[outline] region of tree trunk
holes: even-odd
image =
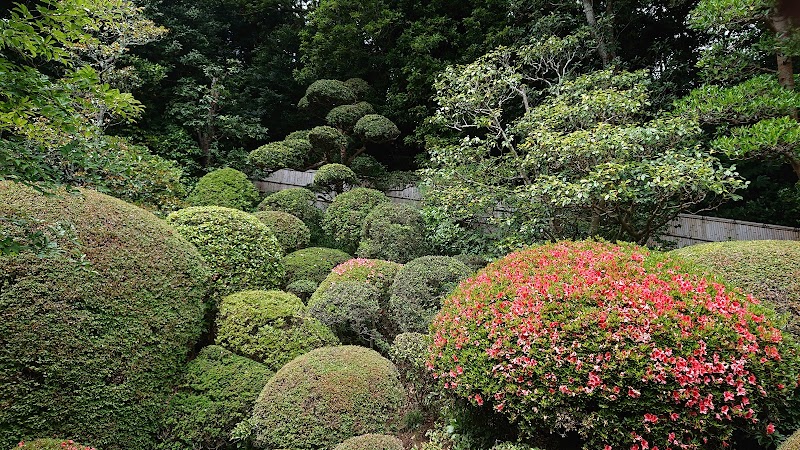
[[[777,71],[779,83],[787,89],[795,90],[795,83],[793,69],[792,58],[780,52],[776,53],[777,65]],[[775,11],[768,17],[769,25],[776,34],[776,40],[779,42],[786,40],[791,32],[792,25],[789,18]],[[792,112],[792,116],[797,119],[799,114],[795,108]]]
[[[601,58],[604,67],[609,67],[613,59],[613,55],[609,50],[602,32],[598,27],[594,11],[593,0],[582,0],[583,8],[591,31],[597,42],[598,46],[597,50]]]

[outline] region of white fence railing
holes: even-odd
[[[681,214],[669,224],[667,230],[661,237],[666,240],[675,242],[678,248],[704,242],[718,242],[732,240],[800,240],[800,228],[796,228],[689,214]],[[257,188],[263,192],[274,192],[293,187],[307,187],[313,180],[314,170],[302,172],[286,169],[273,172],[266,180],[254,181]],[[422,197],[418,188],[413,185],[402,190],[391,190],[386,193],[394,202],[416,203],[421,201]]]

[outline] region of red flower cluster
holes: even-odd
[[[465,282],[447,300],[432,326],[433,340],[428,366],[445,388],[480,405],[490,400],[495,410],[504,412],[529,434],[577,430],[586,442],[585,448],[654,450],[728,447],[734,429],[764,436],[773,434],[776,425],[789,432],[798,427],[789,421],[788,408],[797,408],[788,400],[797,392],[798,350],[774,324],[773,313],[744,295],[702,275],[681,268],[679,263],[640,247],[594,242],[561,242],[511,254]]]

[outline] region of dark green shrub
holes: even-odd
[[[328,193],[333,192],[343,192],[346,187],[354,186],[358,184],[358,179],[354,172],[348,167],[342,164],[333,163],[335,164],[327,164],[319,168],[314,177],[312,186],[316,191]]]
[[[235,426],[250,415],[256,399],[273,372],[263,365],[244,357],[238,356],[219,346],[213,345],[204,348],[187,366],[182,385],[170,401],[160,435],[162,441],[157,448],[164,450],[181,450],[185,449],[208,450],[233,447],[230,443],[230,435]]]
[[[289,188],[269,195],[259,204],[258,210],[271,210],[282,211],[293,215],[303,221],[310,230],[312,243],[318,242],[323,238],[324,234],[321,228],[321,224],[323,216],[323,212],[314,205],[316,198],[315,194],[310,190],[303,188]]]
[[[222,300],[217,318],[217,344],[235,353],[261,362],[272,370],[277,370],[290,360],[312,349],[339,343],[331,331],[317,320],[306,316],[303,302],[295,295],[280,291],[262,291],[250,290],[229,295]]]
[[[186,200],[190,206],[218,206],[250,211],[255,206],[259,199],[259,194],[253,183],[242,172],[229,168],[225,168],[208,173],[200,179]]]
[[[443,298],[451,293],[459,283],[471,274],[472,270],[455,258],[440,256],[427,256],[412,260],[401,268],[397,275],[391,288],[391,296],[389,302],[389,309],[401,332],[426,332],[433,318],[441,307],[441,302]]]
[[[380,204],[389,202],[388,196],[376,190],[364,188],[355,188],[336,197],[328,208],[323,219],[322,228],[333,240],[337,248],[349,253],[354,253],[360,242],[364,220],[372,209]]]
[[[305,94],[308,104],[312,106],[316,109],[329,109],[341,105],[354,103],[357,99],[355,94],[349,85],[344,82],[338,80],[320,79],[308,86]]]
[[[349,104],[338,106],[330,110],[326,117],[326,121],[330,126],[350,132],[358,121],[367,114],[372,114],[375,112],[373,107],[370,103],[364,102],[360,102],[355,104]]]
[[[480,270],[481,269],[488,265],[489,261],[487,258],[481,255],[473,254],[467,254],[463,253],[454,256],[454,258],[458,260],[467,266],[474,271]]]
[[[328,276],[333,268],[346,261],[351,259],[351,256],[339,250],[319,247],[312,247],[295,251],[285,256],[282,261],[285,268],[286,278],[286,283],[290,284],[300,280],[309,280],[319,284]]]
[[[76,443],[72,440],[48,439],[38,439],[28,442],[19,442],[12,450],[92,450],[97,450],[96,448]]]
[[[190,207],[171,214],[166,218],[183,237],[196,246],[214,273],[217,292],[222,295],[248,288],[261,288],[268,289],[280,286],[283,276],[283,268],[281,264],[282,250],[271,230],[251,214],[229,208],[209,206],[205,207]]]
[[[284,141],[292,141],[294,140],[307,141],[310,130],[299,130],[291,133],[284,138]]]
[[[281,211],[259,211],[254,214],[261,222],[269,227],[283,250],[283,254],[287,254],[304,247],[308,246],[310,239],[310,230],[300,219],[288,213]]]
[[[347,148],[349,142],[347,136],[335,128],[328,126],[316,126],[309,132],[308,139],[312,146],[314,151],[322,155],[327,155],[329,161],[341,159],[340,157],[342,150]]]
[[[345,281],[334,284],[323,294],[315,297],[313,301],[309,301],[309,314],[330,328],[343,343],[364,345],[371,348],[375,347],[384,348],[388,347],[383,335],[379,330],[382,312],[380,304],[381,292],[372,285],[362,282]]]
[[[367,434],[350,438],[335,447],[334,450],[403,450],[404,448],[402,443],[398,438],[389,435],[373,434]]]
[[[255,426],[254,444],[258,448],[277,449],[281,448],[304,449],[330,448],[351,437],[367,433],[382,433],[393,429],[405,399],[404,391],[394,365],[374,351],[359,346],[341,346],[317,349],[295,359],[280,369],[264,388],[254,407],[253,421]]]
[[[403,263],[428,254],[428,247],[425,235],[425,224],[417,208],[405,204],[391,203],[384,203],[375,207],[364,219],[361,238],[357,253],[358,257],[383,259]]]
[[[83,190],[76,194],[58,191],[55,196],[45,196],[23,186],[0,182],[0,216],[34,221],[45,230],[52,226],[62,231],[49,237],[58,246],[57,251],[36,255],[25,253],[0,257],[0,443],[0,448],[14,446],[21,440],[44,436],[68,436],[109,449],[153,449],[162,408],[177,382],[189,350],[202,331],[208,291],[209,270],[197,250],[160,219],[142,209],[93,191]],[[4,225],[4,231],[15,234],[14,225]]]
[[[779,312],[787,315],[788,325],[787,330],[796,337],[800,337],[800,241],[761,241],[739,241],[699,244],[672,251],[671,254],[718,275],[735,286],[772,306]]]
[[[357,121],[353,129],[354,133],[366,142],[379,144],[393,141],[399,137],[401,133],[397,126],[389,119],[384,116],[376,114],[367,114]]]
[[[261,146],[250,152],[248,158],[248,162],[259,170],[269,173],[285,168],[301,169],[306,155],[300,147],[296,145],[288,145],[284,142],[272,142]]]
[[[800,431],[795,431],[791,436],[778,447],[778,450],[800,450]]]
[[[344,82],[353,92],[357,100],[365,100],[369,101],[374,94],[374,90],[368,82],[361,78],[351,78],[344,81]]]
[[[309,300],[318,287],[319,283],[309,280],[297,280],[287,285],[286,290],[288,292],[295,295],[305,302]]]

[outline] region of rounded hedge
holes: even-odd
[[[333,450],[403,450],[404,448],[402,442],[394,436],[378,434],[367,434],[350,438],[336,446]]]
[[[309,104],[315,108],[324,109],[329,109],[339,105],[353,103],[357,100],[356,95],[352,88],[346,83],[338,80],[320,79],[308,86],[305,96]]]
[[[126,202],[88,190],[46,196],[22,186],[2,181],[0,185],[0,216],[27,222],[49,237],[59,248],[38,256],[26,252],[0,257],[0,441],[0,448],[15,445],[22,440],[43,436],[69,436],[109,449],[148,449],[154,447],[160,412],[177,380],[190,348],[201,334],[209,285],[209,271],[197,250],[156,216]],[[13,235],[21,231],[11,222],[3,231]]]
[[[800,241],[732,241],[694,245],[670,252],[675,256],[695,264],[718,275],[737,287],[774,307],[779,313],[788,314],[788,329],[796,338],[800,336]]]
[[[257,448],[279,449],[283,448],[304,449],[330,448],[351,437],[367,433],[380,433],[392,430],[399,419],[400,410],[404,403],[405,393],[393,364],[372,350],[356,346],[340,346],[317,349],[295,359],[286,365],[267,383],[255,404],[253,418],[255,429],[254,443]]]
[[[334,284],[322,295],[316,297],[314,301],[309,301],[309,314],[330,328],[343,343],[364,345],[371,348],[376,346],[381,347],[388,346],[380,330],[381,312],[381,291],[368,283],[347,281]]]
[[[348,147],[348,140],[347,136],[337,129],[329,126],[318,126],[309,131],[308,139],[315,151],[330,157],[338,157],[342,149]]]
[[[10,450],[97,450],[96,448],[77,443],[72,440],[52,439],[36,439],[36,440],[28,442],[21,441]]]
[[[370,259],[356,258],[344,262],[333,268],[326,278],[321,282],[319,287],[312,297],[309,304],[322,295],[335,284],[345,282],[354,282],[365,283],[375,287],[381,294],[381,308],[387,310],[390,293],[390,289],[399,270],[403,267],[402,264],[387,261]]]
[[[259,211],[254,214],[261,222],[269,227],[283,250],[283,254],[287,254],[307,246],[310,241],[310,230],[300,219],[288,213],[281,211]]]
[[[306,155],[303,151],[302,147],[295,145],[288,145],[284,142],[272,142],[261,146],[250,152],[248,156],[248,162],[255,167],[264,171],[271,172],[286,168],[298,169],[302,168],[303,162]]]
[[[351,256],[345,253],[340,250],[320,247],[312,247],[301,249],[286,255],[282,261],[285,268],[286,278],[287,285],[301,280],[309,280],[319,284],[330,274],[332,269],[342,263],[351,259]]]
[[[702,275],[686,271],[677,261],[634,245],[588,242],[559,242],[513,253],[489,266],[449,295],[431,326],[433,345],[427,362],[446,390],[479,405],[487,403],[516,423],[527,437],[567,431],[576,426],[585,448],[718,448],[730,445],[734,432],[770,440],[775,426],[787,431],[797,429],[798,345],[773,325],[774,311],[749,302],[744,295]]]
[[[425,224],[418,209],[407,204],[389,203],[377,205],[366,217],[363,223],[361,239],[357,252],[358,257],[384,259],[404,263],[429,253],[429,247],[426,240]]]
[[[459,283],[471,274],[472,270],[461,262],[454,258],[443,256],[427,256],[412,260],[401,268],[396,277],[391,288],[391,296],[389,300],[389,309],[402,332],[415,332],[426,333],[433,317],[440,311],[442,299],[451,293]]]
[[[270,369],[277,370],[290,360],[313,349],[339,343],[331,330],[317,320],[307,316],[303,302],[295,295],[277,290],[267,291],[250,290],[229,295],[222,300],[217,317],[217,344],[235,353],[263,363]]]
[[[219,206],[249,211],[258,203],[259,197],[258,191],[253,184],[244,173],[230,168],[226,168],[213,171],[205,175],[199,180],[186,200],[190,206]]]
[[[350,104],[338,106],[330,110],[326,117],[326,121],[330,126],[350,132],[359,120],[367,114],[374,114],[374,108],[370,103],[364,102],[360,102],[355,104]]]
[[[322,228],[333,240],[336,246],[344,251],[353,254],[358,247],[361,237],[364,220],[373,208],[383,203],[389,203],[389,198],[380,191],[366,188],[356,188],[339,195],[334,199],[326,211],[322,223]]]
[[[368,82],[361,78],[351,78],[344,81],[344,82],[353,92],[357,100],[366,100],[374,95],[374,90]]]
[[[303,188],[289,188],[268,195],[258,206],[258,210],[269,210],[282,211],[291,214],[304,222],[311,232],[311,242],[319,241],[323,234],[321,227],[323,212],[314,205],[316,198],[315,194],[310,190]]]
[[[398,138],[401,133],[397,126],[389,119],[384,116],[377,114],[367,114],[358,120],[353,128],[354,133],[367,142],[380,144],[392,141]]]
[[[238,356],[219,346],[212,345],[202,349],[195,359],[187,365],[183,383],[170,401],[160,436],[162,441],[157,448],[164,450],[183,450],[189,448],[200,450],[226,448],[230,447],[230,434],[239,422],[249,417],[256,399],[268,380],[274,374],[266,366],[244,357]]]
[[[357,185],[359,180],[354,172],[348,167],[342,164],[335,164],[327,164],[319,168],[314,175],[313,182],[313,186],[315,190],[326,192],[342,192],[346,186],[352,186]]]
[[[282,250],[271,230],[252,214],[229,208],[208,206],[206,207],[190,207],[170,214],[167,219],[183,237],[196,246],[214,273],[215,283],[218,293],[222,295],[248,288],[261,288],[268,289],[280,286],[283,276],[283,268],[281,264]]]
[[[311,297],[318,287],[319,283],[309,280],[297,280],[287,285],[286,290],[288,292],[295,295],[305,302]]]

